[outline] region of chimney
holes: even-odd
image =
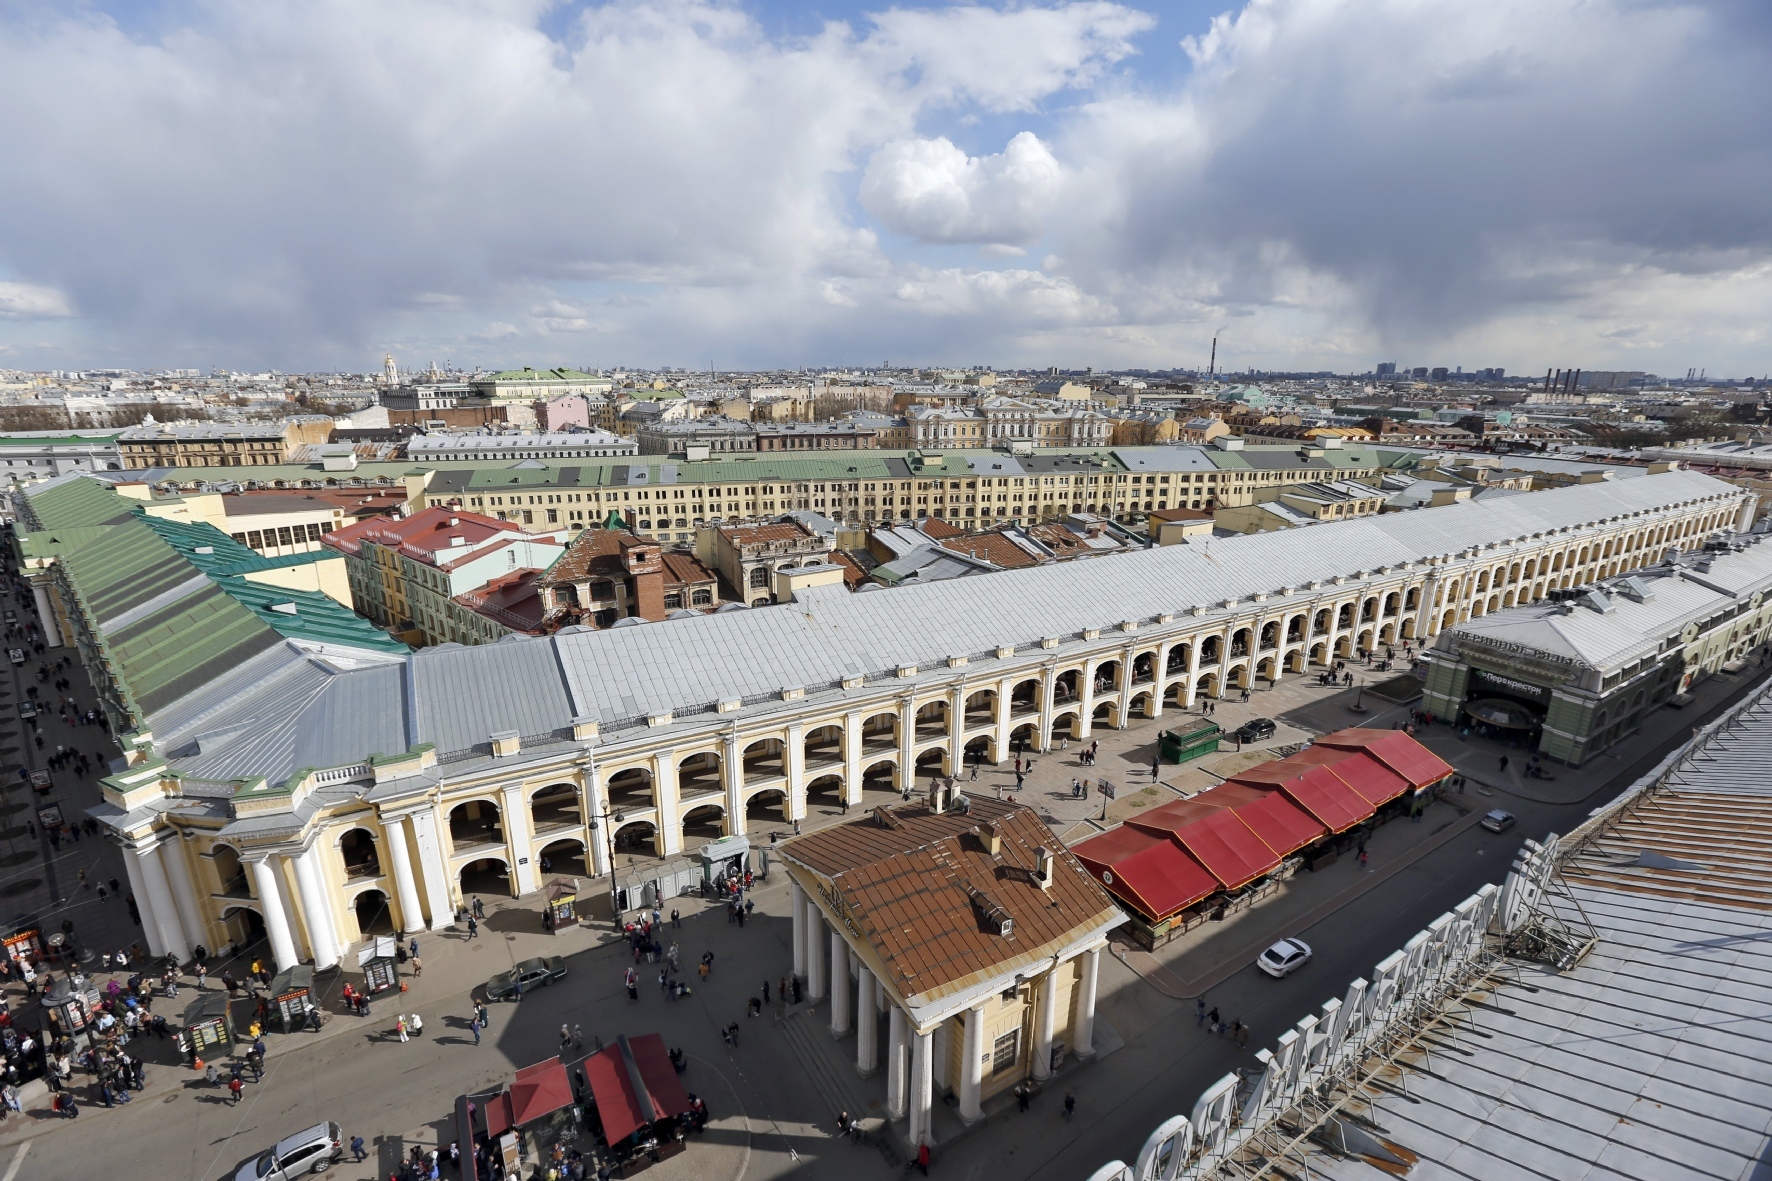
[[[994,857],[1000,855],[1001,847],[1001,839],[999,831],[993,823],[985,822],[976,827],[974,831],[989,854]]]
[[[1042,890],[1049,890],[1053,880],[1054,872],[1054,856],[1051,850],[1043,846],[1036,849],[1036,877]]]
[[[929,806],[932,812],[939,815],[945,813],[947,804],[947,795],[945,785],[938,779],[931,787],[929,795]]]

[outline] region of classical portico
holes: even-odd
[[[886,1106],[910,1144],[934,1144],[932,1110],[939,1094],[952,1093],[963,1121],[982,1119],[984,1101],[1024,1080],[1050,1077],[1057,1047],[1078,1058],[1094,1054],[1094,1016],[1099,958],[1109,932],[1123,920],[1106,895],[1025,806],[936,789],[916,804],[877,808],[871,816],[790,841],[779,852],[791,875],[794,967],[814,999],[829,998],[829,1032],[840,1040],[853,1034],[855,1067],[863,1077],[885,1072]]]

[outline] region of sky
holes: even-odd
[[[1540,373],[1554,366],[1742,377],[1772,372],[1772,5],[1756,0],[1289,0],[888,5],[676,0],[183,0],[0,3],[0,368],[174,367],[358,371],[427,365],[745,368],[898,364],[1203,368],[1216,335],[1220,368],[1368,370],[1378,361]]]

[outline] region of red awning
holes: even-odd
[[[1311,766],[1277,784],[1277,790],[1299,807],[1320,822],[1332,833],[1342,832],[1373,816],[1375,807],[1326,767]]]
[[[1130,827],[1122,827],[1084,840],[1070,850],[1108,890],[1153,923],[1168,917],[1218,891],[1220,883],[1168,836],[1157,835]]]
[[[512,1121],[520,1127],[568,1106],[573,1102],[571,1087],[561,1061],[556,1057],[517,1071],[508,1092]]]
[[[1327,826],[1296,805],[1281,792],[1257,793],[1252,789],[1241,788],[1257,797],[1236,805],[1233,810],[1235,815],[1282,858],[1327,835]]]
[[[1229,809],[1221,809],[1186,826],[1175,834],[1175,839],[1227,889],[1235,889],[1270,871],[1279,865],[1281,858]]]
[[[625,1036],[584,1061],[585,1073],[597,1105],[597,1113],[607,1141],[612,1145],[659,1120],[678,1115],[689,1109],[689,1100],[670,1061],[663,1039],[655,1033],[630,1039]]]
[[[496,1138],[515,1126],[509,1092],[499,1092],[487,1101],[484,1110],[488,1137]]]
[[[1197,821],[1215,814],[1235,801],[1214,797],[1215,789],[1209,789],[1187,799],[1176,799],[1128,818],[1125,825],[1157,835],[1172,835]]]
[[[1437,783],[1453,774],[1456,769],[1413,737],[1398,730],[1351,728],[1316,739],[1317,745],[1340,749],[1365,751],[1417,789]]]

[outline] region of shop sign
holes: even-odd
[[[1472,669],[1479,683],[1487,683],[1536,700],[1545,700],[1550,692],[1549,688],[1533,684],[1480,669]]]

